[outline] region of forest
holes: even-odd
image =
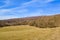
[[[30,17],[20,18],[10,19],[4,20],[0,20],[0,27],[10,26],[23,25],[28,25],[37,27],[42,28],[50,28],[59,27],[60,25],[60,14],[56,15],[46,16],[38,16]]]

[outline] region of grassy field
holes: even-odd
[[[0,28],[0,40],[60,40],[60,27],[54,28],[38,28],[26,25],[22,25],[20,26],[13,26]]]

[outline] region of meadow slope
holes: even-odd
[[[0,40],[60,40],[60,27],[54,28],[38,28],[26,25],[21,25],[19,26],[12,26],[0,28]]]

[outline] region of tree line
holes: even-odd
[[[60,18],[59,20],[60,15],[54,15],[52,16],[42,16],[32,17],[22,18],[12,19],[4,20],[0,20],[0,27],[10,26],[21,25],[28,25],[37,27],[42,28],[48,28],[59,27],[60,25]]]

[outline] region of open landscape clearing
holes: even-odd
[[[60,0],[0,0],[0,40],[60,40]]]
[[[60,40],[60,27],[52,28],[38,28],[33,26],[23,25],[19,25],[21,26],[16,26],[4,27],[0,28],[0,40]]]

